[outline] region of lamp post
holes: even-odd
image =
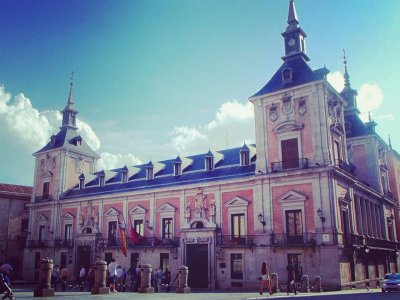
[[[317,211],[317,215],[320,217],[322,224],[322,229],[324,233],[324,224],[326,220],[323,214],[323,212],[320,207]]]
[[[266,223],[264,219],[264,217],[261,212],[260,214],[259,212],[258,219],[263,226],[263,231],[265,234],[265,227]]]

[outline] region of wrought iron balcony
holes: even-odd
[[[27,240],[27,248],[53,248],[54,246],[54,240]]]
[[[354,165],[346,163],[345,161],[338,159],[336,159],[335,162],[335,166],[339,167],[342,170],[346,171],[348,173],[354,174],[356,167]]]
[[[58,248],[73,248],[74,246],[74,241],[71,239],[56,239],[55,242],[55,247]]]
[[[255,246],[255,236],[253,235],[243,235],[239,236],[225,235],[219,235],[221,236],[217,236],[217,238],[216,245],[222,247],[228,248],[233,247],[251,247]]]
[[[272,162],[271,165],[271,171],[274,172],[279,172],[283,171],[301,169],[305,169],[309,166],[307,158],[301,158],[297,160],[289,160],[276,162]]]
[[[46,195],[48,196],[36,196],[35,198],[35,202],[45,202],[55,200],[55,198],[54,198],[50,195]]]
[[[127,237],[127,249],[138,248],[176,248],[180,246],[180,238],[178,237],[171,238],[155,237],[140,237],[134,241]],[[100,249],[106,249],[121,248],[122,244],[122,241],[119,237],[114,239],[99,239],[96,243],[96,247]]]
[[[270,237],[270,241],[271,245],[276,246],[305,246],[307,245],[312,246],[316,246],[317,241],[316,238],[316,233],[311,233],[307,232],[309,233],[297,234],[271,234]]]

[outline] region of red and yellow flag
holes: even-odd
[[[124,225],[123,227],[122,223],[119,228],[120,232],[121,240],[121,250],[124,256],[127,257],[127,244],[126,229]]]

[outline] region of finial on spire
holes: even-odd
[[[369,122],[372,122],[371,113],[369,110],[368,114],[368,118]]]
[[[388,137],[389,148],[392,150],[392,147],[390,135]]]
[[[296,8],[295,10],[294,0],[290,0],[289,6],[288,19],[287,23],[289,24],[288,28],[297,28],[297,26],[299,23],[297,17]]]
[[[73,84],[74,76],[74,71],[72,71],[71,74],[70,81],[71,79],[70,85],[70,89],[68,98],[68,102],[66,103],[70,104],[74,104],[73,95],[73,88],[74,82]]]
[[[345,69],[344,77],[345,81],[345,89],[346,87],[349,88],[350,86],[350,82],[349,78],[350,79],[347,69],[347,60],[346,56],[345,49],[343,49],[343,62]]]

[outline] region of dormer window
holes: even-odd
[[[146,167],[146,179],[149,180],[153,179],[154,177],[154,166],[152,162],[150,161]]]
[[[79,188],[80,190],[84,189],[85,185],[85,177],[82,173],[79,177]]]
[[[100,186],[104,186],[105,184],[105,177],[104,176],[100,176],[99,178],[99,182]]]
[[[205,158],[205,171],[210,171],[214,169],[214,156],[210,150],[206,155]]]
[[[81,146],[82,144],[82,140],[81,136],[78,136],[74,138],[72,142],[75,146]]]
[[[182,173],[182,171],[181,162],[175,162],[174,165],[174,175],[177,176],[181,175]]]
[[[122,183],[127,183],[128,179],[128,173],[127,172],[123,172],[122,175]]]
[[[250,164],[249,153],[249,151],[241,151],[240,154],[240,158],[241,166],[246,166]]]
[[[289,68],[285,68],[284,70],[283,68],[282,75],[282,79],[283,83],[287,83],[292,82],[293,78],[293,71]]]

